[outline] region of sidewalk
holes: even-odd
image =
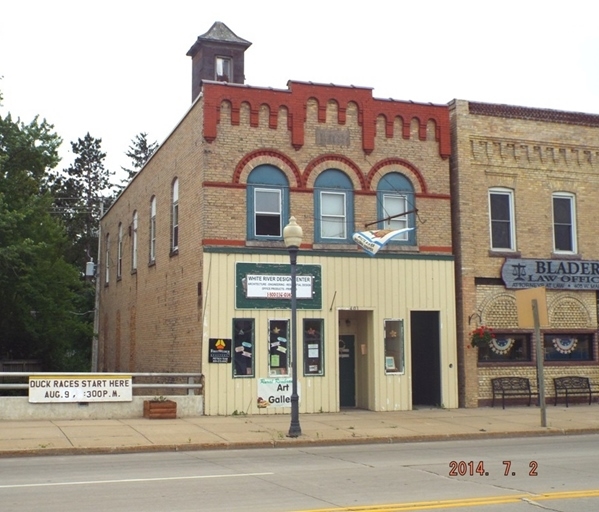
[[[422,408],[418,410],[397,412],[374,412],[362,410],[344,410],[340,413],[300,414],[302,436],[294,439],[286,437],[290,421],[290,415],[208,416],[171,420],[150,420],[145,418],[121,420],[44,420],[20,421],[0,420],[0,457],[34,455],[78,454],[271,447],[312,446],[319,445],[411,442],[440,440],[599,433],[599,406],[593,405],[546,406],[547,427],[541,427],[541,413],[538,407],[523,407],[463,409],[440,409]]]

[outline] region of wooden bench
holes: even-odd
[[[592,390],[589,377],[573,376],[562,377],[554,378],[555,398],[554,406],[556,406],[560,393],[565,394],[566,407],[568,407],[568,398],[572,395],[588,395],[589,405],[592,403]]]
[[[492,406],[494,406],[496,396],[501,395],[502,401],[502,408],[505,409],[505,396],[528,396],[528,407],[531,403],[532,395],[537,393],[531,392],[530,382],[528,378],[520,377],[500,377],[492,379],[492,389],[493,393]]]

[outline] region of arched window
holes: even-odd
[[[282,240],[282,228],[288,221],[289,197],[289,187],[287,178],[283,172],[271,165],[261,165],[252,170],[248,177],[247,196],[248,213],[247,218],[247,238],[253,240]]]
[[[399,172],[390,172],[382,177],[378,184],[377,193],[377,209],[378,229],[386,229],[395,230],[415,227],[415,208],[416,210],[414,189],[409,179]],[[416,245],[416,237],[415,230],[413,229],[393,238],[391,242],[406,245]]]
[[[178,250],[179,242],[179,211],[178,213],[179,205],[179,181],[177,177],[173,182],[172,187],[172,197],[171,220],[171,252],[174,252]]]
[[[137,267],[137,256],[138,234],[138,215],[137,211],[133,211],[132,228],[132,234],[131,232],[132,239],[132,243],[131,248],[132,252],[131,257],[131,267],[132,271],[136,271]]]
[[[322,243],[350,243],[354,225],[353,202],[353,185],[350,179],[344,172],[334,169],[330,169],[321,173],[315,181],[315,240]]]
[[[150,212],[149,235],[149,262],[154,263],[156,259],[156,198],[154,195],[151,199]]]

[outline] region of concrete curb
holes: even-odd
[[[0,450],[0,458],[52,456],[65,455],[88,455],[169,452],[228,450],[265,448],[282,448],[351,445],[416,443],[460,440],[514,438],[554,436],[599,434],[599,428],[562,429],[558,428],[547,427],[543,430],[483,432],[475,433],[442,434],[386,437],[359,437],[332,439],[301,438],[251,442],[232,442],[177,444],[173,445],[148,445],[113,447],[81,447],[59,448],[44,448],[9,450]]]

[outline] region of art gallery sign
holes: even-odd
[[[502,268],[502,278],[507,288],[518,289],[543,286],[550,289],[593,290],[599,290],[599,261],[546,260],[542,259],[511,259],[506,259]]]

